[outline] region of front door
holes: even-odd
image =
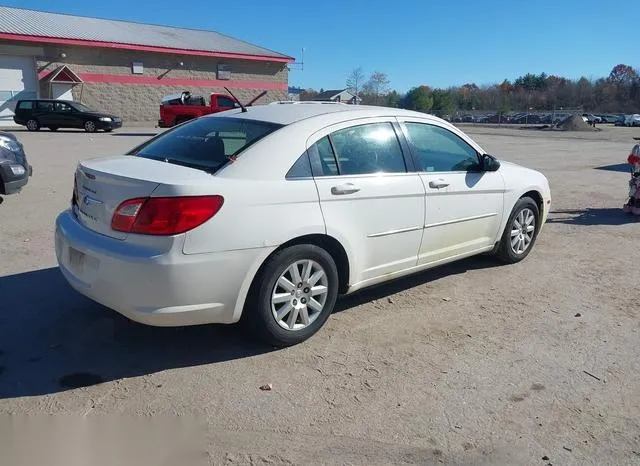
[[[64,128],[81,127],[81,123],[79,120],[77,113],[68,103],[64,102],[55,102],[54,107],[53,126]]]
[[[499,237],[499,228],[502,218],[505,184],[500,172],[484,172],[479,170],[479,155],[477,150],[459,134],[438,124],[404,120],[402,126],[415,159],[416,164],[426,190],[426,217],[422,242],[419,254],[419,264],[435,263],[485,250],[493,246]]]
[[[334,236],[351,250],[351,284],[370,280],[416,266],[424,219],[424,187],[418,174],[409,172],[405,158],[409,154],[403,154],[395,127],[389,120],[377,119],[364,122],[348,122],[326,129],[310,138],[309,152],[328,235]]]

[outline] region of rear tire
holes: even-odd
[[[280,347],[292,346],[308,339],[322,327],[333,311],[338,296],[338,271],[334,260],[328,252],[315,245],[304,244],[290,247],[277,252],[267,261],[262,270],[256,277],[248,300],[244,310],[242,319],[252,333],[265,342],[273,346]]]
[[[538,234],[540,213],[537,205],[534,200],[529,197],[523,197],[517,201],[509,217],[496,254],[496,257],[503,262],[510,264],[516,263],[526,258],[533,248]]]
[[[38,121],[34,119],[31,119],[27,121],[25,125],[28,130],[31,131],[37,131],[40,129],[40,125]]]

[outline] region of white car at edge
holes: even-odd
[[[61,271],[74,290],[140,323],[162,326],[244,322],[267,342],[279,346],[297,344],[317,332],[332,312],[337,296],[465,257],[489,252],[512,264],[528,256],[546,220],[551,202],[548,180],[540,172],[497,160],[454,126],[433,116],[406,110],[338,104],[304,103],[264,105],[214,114],[180,125],[147,141],[126,155],[86,160],[77,165],[72,205],[56,219],[55,248]]]

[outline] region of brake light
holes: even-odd
[[[113,230],[131,233],[154,235],[173,235],[183,233],[199,226],[214,216],[221,208],[224,202],[224,197],[216,196],[175,197],[157,198],[139,198],[127,200],[121,203],[114,213],[111,224]]]

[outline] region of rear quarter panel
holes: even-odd
[[[252,180],[218,180],[209,188],[193,186],[189,187],[160,186],[153,196],[175,195],[179,193],[183,195],[220,194],[225,200],[221,210],[211,219],[199,227],[187,233],[183,250],[185,254],[209,253],[242,249],[276,247],[290,240],[305,235],[326,233],[315,184],[312,179],[294,180],[284,180],[284,174],[281,180],[260,181]]]

